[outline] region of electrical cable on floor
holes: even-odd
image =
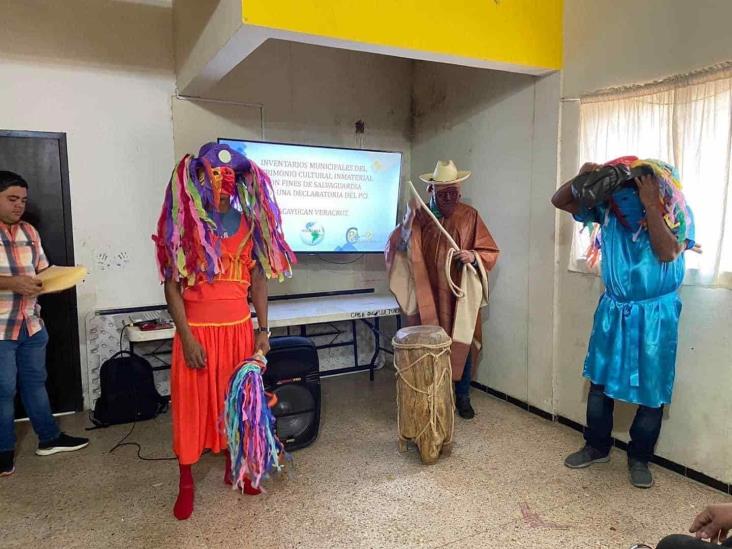
[[[155,458],[145,457],[141,455],[142,449],[141,445],[136,442],[125,442],[126,439],[131,435],[135,428],[138,423],[134,422],[130,430],[115,446],[110,449],[108,453],[112,453],[121,447],[128,446],[133,446],[137,448],[137,455],[138,459],[145,461],[166,461],[177,460],[177,457],[159,457]]]
[[[125,442],[133,432],[138,422],[133,422],[132,426],[126,435],[110,449],[108,453],[112,453],[121,447],[128,446],[133,446],[137,447],[137,456],[140,460],[147,461],[164,461],[177,460],[177,457],[172,457],[152,458],[141,456],[142,448],[138,442]],[[119,346],[121,351],[123,350],[122,345],[125,332],[129,325],[125,324],[122,329],[120,335],[120,341]]]

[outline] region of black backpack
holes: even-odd
[[[167,410],[167,400],[160,395],[155,387],[152,367],[146,359],[129,351],[123,350],[118,352],[102,364],[100,371],[101,396],[96,402],[90,419],[95,426],[102,427],[151,419]]]

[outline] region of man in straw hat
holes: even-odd
[[[391,235],[385,253],[391,288],[407,317],[407,324],[440,325],[453,339],[451,354],[452,375],[455,385],[457,410],[462,418],[469,419],[474,418],[474,411],[470,403],[469,392],[473,366],[472,353],[480,351],[482,334],[479,307],[487,303],[488,290],[486,273],[492,269],[498,259],[499,249],[476,209],[461,202],[461,183],[470,177],[470,171],[458,171],[454,161],[438,161],[433,173],[420,175],[420,179],[427,184],[430,205],[426,205],[415,195],[410,201],[403,221]]]

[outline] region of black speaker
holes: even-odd
[[[318,435],[320,419],[321,397],[319,363],[316,345],[308,338],[291,336],[275,337],[270,340],[271,348],[267,356],[268,365],[263,378],[266,390],[277,395],[278,402],[272,411],[276,419],[277,435],[288,451],[300,449],[314,442]]]

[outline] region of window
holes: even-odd
[[[676,77],[652,84],[612,90],[580,99],[580,165],[586,161],[603,162],[624,155],[661,159],[675,165],[679,170],[686,198],[695,215],[697,242],[703,245],[703,255],[687,253],[687,283],[732,287],[732,149],[732,62],[680,77]],[[583,257],[589,242],[589,235],[577,224],[569,269],[587,272]]]

